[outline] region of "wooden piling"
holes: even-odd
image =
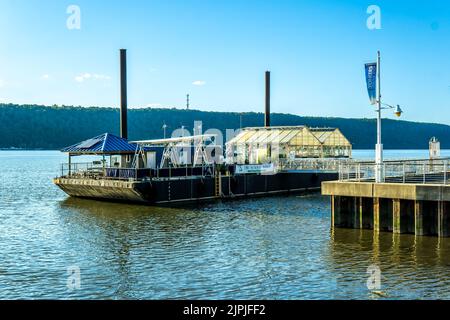
[[[380,230],[380,198],[374,198],[374,202],[373,219],[373,229],[375,232],[379,232]]]
[[[335,227],[335,214],[336,206],[335,204],[336,198],[335,196],[331,196],[331,226],[334,227]]]
[[[364,198],[360,197],[356,200],[358,201],[357,204],[358,224],[358,229],[363,229],[363,214],[364,210],[363,199]]]
[[[449,226],[450,228],[449,219],[449,211],[448,213],[449,204],[448,202],[440,201],[438,205],[438,236],[441,237],[449,237],[450,235]]]
[[[401,207],[401,200],[399,199],[394,199],[393,202],[393,233],[396,234],[401,234],[401,211],[400,213]]]
[[[423,225],[423,202],[421,201],[415,201],[415,234],[419,236],[421,236],[425,235]]]

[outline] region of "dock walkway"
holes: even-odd
[[[364,229],[392,232],[400,234],[407,233],[422,236],[429,236],[450,237],[450,188],[448,159],[436,161],[405,161],[387,164],[384,168],[384,182],[375,184],[374,178],[374,164],[370,164],[341,168],[338,181],[326,182],[322,183],[322,194],[331,196],[331,218],[333,227]]]

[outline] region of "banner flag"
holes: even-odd
[[[365,65],[365,72],[366,76],[367,88],[371,104],[374,105],[377,103],[377,96],[376,98],[377,92],[377,63],[369,63]]]

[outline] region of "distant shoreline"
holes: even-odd
[[[108,108],[47,107],[35,105],[0,104],[0,122],[11,125],[0,126],[1,146],[2,150],[33,150],[56,149],[72,145],[107,132],[117,135],[120,127],[119,109]],[[202,121],[202,128],[213,128],[221,132],[226,139],[228,129],[232,130],[249,127],[258,127],[264,124],[264,113],[205,112],[193,110],[163,109],[129,109],[129,134],[134,140],[157,139],[163,136],[163,124],[167,126],[170,133],[184,126],[186,130],[191,131],[196,121]],[[428,149],[430,139],[435,136],[441,143],[441,149],[450,149],[450,126],[442,124],[424,123],[390,119],[383,119],[383,141],[385,149],[398,150],[415,150]],[[306,126],[312,128],[338,128],[353,145],[353,150],[374,148],[376,137],[376,120],[364,118],[307,117],[290,114],[272,113],[272,126]]]
[[[13,148],[0,148],[0,151],[55,151],[57,152],[61,150],[59,149],[52,149],[38,148],[32,149],[34,148],[23,148],[25,149],[20,148],[16,148],[12,147]],[[428,151],[428,149],[407,149],[396,148],[392,149],[385,149],[385,151]],[[353,149],[353,151],[374,151],[374,149]],[[441,151],[450,151],[450,149],[441,149]]]

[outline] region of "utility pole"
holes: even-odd
[[[120,114],[120,128],[121,138],[128,139],[128,114],[127,91],[127,53],[126,49],[120,49],[120,83],[121,93],[120,97],[121,101]]]
[[[267,128],[271,126],[271,75],[270,71],[266,71],[265,76],[265,84],[266,88],[265,97],[265,117],[264,126]]]
[[[191,95],[187,94],[187,104],[186,102],[187,110],[191,109],[190,108],[190,96]]]

